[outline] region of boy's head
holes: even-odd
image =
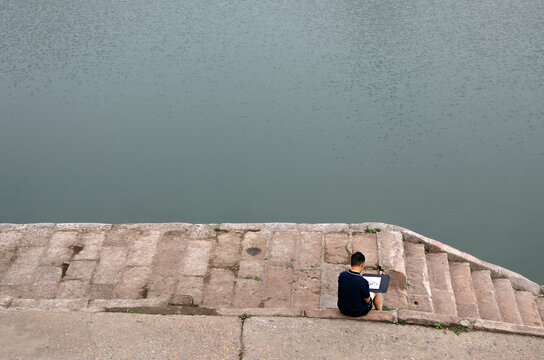
[[[365,261],[365,256],[359,251],[352,254],[351,259],[351,266],[353,266],[357,267],[362,265]]]

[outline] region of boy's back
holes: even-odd
[[[338,307],[343,314],[350,316],[361,316],[367,314],[372,307],[372,299],[368,303],[363,300],[371,298],[370,297],[369,285],[367,280],[363,278],[361,274],[350,270],[340,273],[338,280]]]

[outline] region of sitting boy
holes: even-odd
[[[365,261],[365,256],[360,252],[355,252],[351,257],[351,269],[340,274],[338,280],[338,300],[337,304],[339,309],[342,314],[354,317],[365,315],[371,310],[374,303],[376,310],[382,311],[382,301],[380,295],[369,292],[369,284],[367,280],[363,278],[362,273]]]

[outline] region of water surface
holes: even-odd
[[[544,244],[541,230],[544,196],[544,4],[540,1],[443,0],[387,1],[214,1],[0,0],[0,222],[91,221],[114,223],[135,222],[348,222],[381,221],[401,225],[523,274],[543,284],[541,267]]]

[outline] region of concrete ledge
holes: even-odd
[[[65,231],[72,230],[109,230],[112,226],[112,224],[94,223],[57,223],[55,226],[55,230],[61,230]]]
[[[396,323],[397,317],[397,311],[378,311],[372,310],[366,315],[359,317],[351,317],[344,315],[337,309],[311,309],[305,311],[306,317],[313,318],[336,319],[345,319],[361,321],[376,321],[383,322]]]
[[[423,312],[411,310],[400,309],[398,312],[398,320],[403,321],[409,324],[421,325],[428,326],[432,326],[436,323],[439,323],[444,326],[458,325],[461,320],[459,317],[450,315],[433,313]]]
[[[268,316],[275,317],[273,316],[284,317],[300,317],[304,314],[301,309],[277,308],[221,308],[216,309],[217,315],[230,316],[241,316],[245,314],[251,316]]]
[[[503,322],[498,322],[489,320],[479,319],[474,320],[473,328],[477,330],[482,330],[494,332],[533,336],[544,337],[544,328],[516,324],[512,324]]]
[[[117,308],[142,308],[151,307],[155,308],[160,307],[166,307],[168,304],[168,300],[161,298],[155,298],[153,299],[141,299],[137,300],[123,299],[94,299],[89,302],[89,307],[97,309],[105,309],[105,310]]]

